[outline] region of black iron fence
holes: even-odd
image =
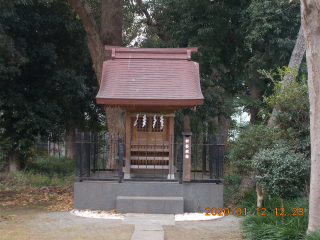
[[[120,167],[115,164],[119,164],[114,160],[119,158],[119,140],[122,137],[117,134],[111,135],[107,132],[100,133],[82,132],[76,132],[76,168],[75,172],[77,180],[92,180],[98,178],[106,180],[116,180],[117,176],[117,171]]]
[[[224,161],[225,139],[224,135],[217,136],[211,135],[193,135],[191,143],[191,177],[190,175],[191,182],[210,182],[221,183],[223,178],[224,168]],[[183,151],[182,142],[180,139],[180,152]],[[182,166],[184,161],[180,161]]]
[[[116,181],[120,182],[125,181],[178,181],[183,184],[183,164],[183,158],[184,152],[182,139],[177,139],[174,143],[173,136],[166,137],[163,133],[162,137],[156,136],[149,136],[145,139],[139,135],[134,140],[132,135],[128,138],[124,135],[104,133],[77,132],[76,137],[76,181]],[[191,143],[190,164],[189,173],[191,182],[200,182],[223,183],[223,170],[225,141],[224,136],[200,135],[193,135]]]

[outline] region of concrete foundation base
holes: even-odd
[[[121,183],[113,182],[99,182],[89,181],[87,182],[76,182],[74,185],[74,208],[81,210],[85,209],[96,210],[112,210],[117,208],[117,199],[119,196],[142,197],[179,197],[183,198],[183,212],[207,212],[206,208],[223,208],[223,184],[207,183],[186,183],[180,184],[176,182],[125,182]]]
[[[148,197],[126,196],[118,196],[116,204],[117,213],[134,213],[157,214],[183,214],[183,204],[184,202],[182,197]]]

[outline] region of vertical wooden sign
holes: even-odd
[[[183,137],[183,181],[186,182],[190,182],[191,174],[191,139],[192,133],[190,132],[184,132],[182,133]]]

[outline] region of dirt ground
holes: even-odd
[[[134,230],[134,225],[123,224],[121,220],[113,220],[85,218],[71,215],[69,212],[50,212],[48,209],[48,204],[29,204],[22,206],[0,206],[0,239],[36,239],[95,239],[130,240]],[[239,218],[232,216],[228,216],[220,219],[209,221],[178,222],[173,226],[163,226],[165,233],[165,239],[170,240],[218,239],[241,239],[241,232],[239,226]]]
[[[130,239],[134,230],[134,225],[123,225],[121,220],[110,220],[94,219],[78,217],[72,215],[68,212],[48,212],[46,205],[28,205],[24,206],[20,206],[0,207],[0,239],[10,240],[17,239],[30,239],[34,240],[47,239],[104,239],[114,239],[125,240]]]
[[[238,240],[242,239],[241,235],[242,231],[240,230],[239,225],[240,218],[233,216],[227,216],[216,220],[202,221],[190,221],[178,222],[173,226],[163,226],[165,233],[165,240],[182,240],[205,239],[227,240],[231,239],[234,240]]]

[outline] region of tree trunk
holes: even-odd
[[[101,4],[101,25],[100,34],[103,45],[122,46],[122,36],[123,14],[123,4],[122,0],[103,0]],[[105,109],[108,127],[109,133],[111,135],[117,134],[125,140],[125,112],[119,108],[115,108],[107,107]],[[111,57],[109,50],[105,56],[105,60],[109,60]],[[110,159],[112,153],[110,151],[109,158]],[[114,150],[117,152],[118,145]],[[102,61],[101,64],[102,67]]]
[[[219,117],[219,123],[221,127],[221,137],[220,142],[226,144],[228,139],[228,133],[230,126],[231,119],[230,117],[220,116]]]
[[[191,132],[190,121],[189,115],[184,115],[183,121],[182,132]]]
[[[253,178],[251,173],[248,173],[242,176],[242,178],[241,183],[238,190],[241,193],[243,193],[252,189],[253,189],[256,184],[256,182],[254,178]]]
[[[102,73],[103,61],[109,60],[111,57],[110,51],[106,51],[104,48],[105,45],[111,45],[122,46],[122,33],[123,15],[122,17],[123,5],[122,0],[102,0],[101,7],[101,28],[100,30],[94,18],[91,8],[86,0],[69,0],[69,1],[79,16],[83,24],[87,37],[87,42],[96,76],[99,84],[100,85]]]
[[[297,74],[299,70],[299,68],[301,63],[306,49],[305,48],[305,44],[304,37],[303,28],[301,25],[300,28],[295,45],[295,46],[292,53],[288,67],[289,68],[291,68],[296,67],[295,71],[290,74],[285,75],[283,79],[283,83],[287,83],[292,81],[296,73]]]
[[[105,109],[107,118],[107,121],[109,133],[111,135],[117,134],[125,140],[124,138],[125,132],[125,121],[126,117],[125,116],[125,112],[119,108],[109,107]]]
[[[11,172],[15,172],[20,170],[20,164],[19,153],[15,150],[11,150],[9,153],[9,169]]]
[[[256,183],[257,199],[257,207],[260,208],[262,207],[262,203],[264,198],[265,192],[258,183]]]
[[[93,63],[93,67],[99,84],[101,83],[103,62],[111,59],[111,52],[104,49],[104,45],[122,46],[122,36],[123,14],[123,0],[102,0],[101,5],[101,26],[100,31],[88,3],[86,0],[69,0],[81,19],[87,36],[87,43]],[[107,107],[105,109],[109,133],[112,136],[116,135],[124,138],[125,130],[125,112],[116,106],[115,108]],[[115,143],[113,150],[109,152],[108,168],[111,168],[114,160],[113,157],[118,152],[118,145]]]
[[[259,74],[255,68],[252,72],[252,81],[249,85],[249,90],[251,98],[255,101],[261,100],[262,98],[262,90],[259,83],[261,81],[260,78]],[[258,118],[258,113],[259,109],[254,107],[251,107],[250,112],[250,122],[254,122],[260,120],[259,116]]]
[[[295,45],[295,46],[292,53],[288,67],[289,68],[295,68],[293,71],[285,75],[283,79],[283,83],[284,83],[282,87],[284,88],[286,83],[287,83],[291,82],[296,74],[298,74],[299,68],[305,52],[305,44],[302,25],[301,24],[300,28]],[[275,113],[276,115],[276,107],[274,107],[270,118],[268,122],[268,126],[270,126],[273,124]]]
[[[76,146],[75,148],[76,136],[76,132],[75,127],[71,127],[73,128],[69,129],[67,136],[67,150],[66,157],[71,159],[75,159],[75,150]]]
[[[302,23],[304,31],[306,50],[306,55],[308,70],[308,84],[310,104],[310,128],[311,150],[311,169],[310,186],[309,209],[309,217],[308,230],[313,231],[320,227],[320,191],[319,187],[320,177],[320,140],[319,136],[320,130],[320,68],[319,70],[320,62],[320,28],[319,24],[320,20],[320,0],[302,0],[301,5]]]
[[[122,46],[122,36],[123,14],[123,4],[122,0],[102,0],[101,7],[101,28],[99,31],[98,25],[95,20],[87,0],[68,0],[72,5],[78,14],[83,24],[87,36],[88,46],[93,63],[93,67],[99,84],[100,85],[102,74],[103,61],[109,60],[111,57],[111,52],[104,49],[104,45],[109,45]],[[124,126],[119,116],[124,112],[118,108],[106,108],[106,115],[110,134],[117,133],[124,133]]]
[[[100,34],[102,41],[103,44],[106,45],[118,46],[122,46],[122,36],[123,14],[123,4],[122,0],[102,0],[101,7],[101,25]]]
[[[84,132],[86,131],[86,127],[84,123],[85,122],[78,123],[80,122],[72,121],[71,124],[71,126],[69,130],[67,130],[67,134],[66,141],[67,142],[66,155],[67,158],[75,159],[75,154],[76,146],[75,141],[76,143],[76,131],[80,132]]]

